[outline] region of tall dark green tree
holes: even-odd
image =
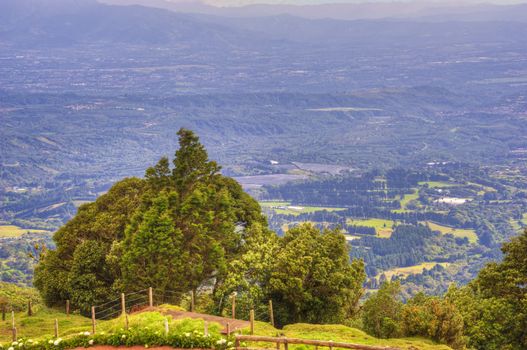
[[[163,293],[167,290],[184,292],[188,289],[182,274],[187,257],[187,253],[182,251],[182,242],[183,236],[180,230],[176,228],[172,218],[169,203],[169,195],[162,191],[152,202],[151,206],[143,213],[136,215],[127,229],[125,239],[122,243],[122,258],[121,262],[122,280],[125,290],[141,290],[155,285],[157,293]]]

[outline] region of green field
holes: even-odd
[[[407,207],[408,203],[413,200],[417,200],[419,198],[419,194],[417,189],[414,189],[413,193],[409,194],[405,194],[403,198],[399,198],[401,206],[401,209],[395,210],[393,211],[397,213],[402,213],[410,211],[412,210],[407,209]]]
[[[389,282],[393,276],[402,276],[406,277],[412,274],[417,274],[422,273],[424,269],[429,270],[437,265],[441,265],[441,266],[445,267],[449,266],[449,263],[444,263],[426,262],[421,264],[407,267],[395,268],[389,270],[383,271]],[[380,277],[381,273],[375,277]]]
[[[24,229],[17,226],[11,225],[0,225],[0,238],[14,237],[18,237],[26,233],[47,233],[50,231],[31,229]]]
[[[375,228],[378,237],[385,238],[390,238],[393,231],[393,227],[396,223],[395,221],[386,219],[379,219],[375,218],[367,219],[352,219],[347,219],[347,224],[350,225],[362,226],[371,227]]]
[[[455,237],[466,238],[472,243],[476,243],[478,238],[475,231],[471,229],[459,229],[446,226],[437,224],[430,221],[424,222],[424,224],[428,225],[432,230],[441,232],[443,234],[451,234],[455,236]]]
[[[421,182],[417,183],[421,186],[429,185],[427,186],[430,188],[443,188],[459,186],[459,184],[455,184],[446,182],[438,181],[427,181],[425,182]]]
[[[344,208],[327,207],[305,206],[297,205],[293,205],[289,202],[274,202],[260,202],[260,206],[263,208],[267,208],[274,211],[276,213],[282,215],[290,215],[297,216],[301,214],[312,213],[320,211],[340,211],[347,210]]]

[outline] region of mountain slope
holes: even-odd
[[[159,45],[171,46],[175,45],[209,47],[219,47],[246,46],[251,42],[246,35],[216,24],[204,22],[196,18],[159,9],[136,6],[113,6],[101,4],[90,0],[73,1],[61,0],[52,0],[49,4],[41,0],[5,0],[0,5],[0,18],[3,23],[0,27],[0,42],[8,43],[25,47],[66,46],[84,43],[119,43],[154,46]]]

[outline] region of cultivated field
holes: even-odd
[[[48,231],[43,230],[29,229],[25,229],[17,226],[11,225],[0,225],[0,238],[14,237],[18,237],[26,233],[47,233]]]

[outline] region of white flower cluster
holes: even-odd
[[[219,345],[223,345],[227,343],[227,340],[222,338],[223,339],[221,339],[216,342],[218,346]]]

